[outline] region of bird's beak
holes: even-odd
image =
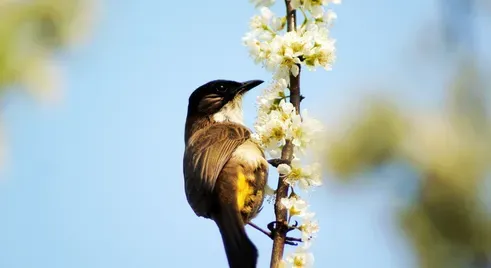
[[[236,94],[243,94],[250,90],[251,89],[263,83],[265,81],[259,80],[252,80],[244,82],[236,89]]]

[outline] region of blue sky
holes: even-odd
[[[189,267],[226,267],[226,260],[218,230],[212,221],[196,217],[185,200],[182,174],[183,132],[188,95],[198,86],[210,80],[221,78],[237,80],[260,79],[269,81],[271,75],[252,62],[240,41],[247,28],[249,19],[256,11],[248,1],[200,1],[192,2],[142,0],[137,1],[106,0],[102,4],[102,13],[89,44],[62,59],[67,83],[62,104],[45,108],[18,96],[11,97],[2,115],[9,145],[10,165],[0,180],[0,267],[10,268]],[[392,94],[416,103],[425,103],[429,94],[417,94],[410,88],[417,87],[423,90],[439,82],[438,78],[422,83],[407,78],[405,74],[416,30],[423,22],[436,16],[435,5],[427,0],[405,1],[376,0],[372,1],[349,1],[335,7],[339,18],[331,34],[337,39],[338,59],[330,73],[321,70],[303,75],[302,84],[306,99],[302,104],[320,118],[336,118],[353,97],[360,94],[360,86],[389,85],[402,81],[407,83],[404,88],[395,89]],[[341,187],[326,178],[325,187],[318,189],[312,196],[313,207],[319,215],[321,231],[313,249],[317,267],[415,267],[409,248],[392,221],[390,211],[396,207],[393,183],[361,184]],[[268,267],[271,240],[255,231],[247,230],[260,251],[259,267]],[[253,124],[255,90],[245,100],[245,115],[248,125]],[[256,221],[264,226],[272,219],[271,206],[267,206]]]

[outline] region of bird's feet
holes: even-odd
[[[247,223],[251,226],[257,230],[261,232],[272,239],[274,239],[274,235],[275,231],[276,231],[275,226],[278,222],[277,221],[273,221],[266,226],[269,230],[269,232],[265,230],[251,222]],[[296,246],[299,244],[296,242],[302,242],[301,238],[288,237],[288,235],[285,239],[285,244],[292,245],[292,246]],[[288,229],[287,229],[286,233],[287,233],[295,229],[297,229],[298,223],[299,222],[295,222],[295,224],[291,226],[286,225]]]
[[[291,165],[291,161],[290,161],[286,159],[272,159],[268,160],[268,163],[272,165],[273,167],[277,168],[280,164],[284,164]]]
[[[267,225],[268,230],[269,230],[273,233],[276,228],[275,228],[277,224],[281,224],[281,222],[275,221],[273,221]],[[290,226],[284,223],[288,229],[287,228],[287,233],[293,230],[297,229],[298,225],[298,222],[296,221],[294,222],[296,223]]]

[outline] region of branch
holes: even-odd
[[[270,268],[278,268],[283,258],[285,244],[286,242],[286,235],[289,229],[287,219],[287,211],[281,203],[281,198],[287,198],[289,187],[285,180],[285,178],[280,176],[278,180],[278,184],[275,201],[275,209],[276,223],[275,230],[273,233],[273,247]],[[296,109],[297,113],[300,111],[300,102],[301,98],[300,91],[300,72],[297,77],[290,74],[290,84],[289,88],[290,92],[290,101]],[[285,0],[287,16],[287,31],[296,31],[296,12],[292,7],[291,0]],[[287,140],[282,150],[281,159],[289,161],[293,160],[293,145],[290,140]]]

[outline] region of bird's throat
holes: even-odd
[[[242,96],[238,96],[233,99],[233,100],[229,102],[221,108],[218,112],[213,115],[213,120],[216,122],[233,122],[239,124],[244,125],[243,115],[242,104]]]

